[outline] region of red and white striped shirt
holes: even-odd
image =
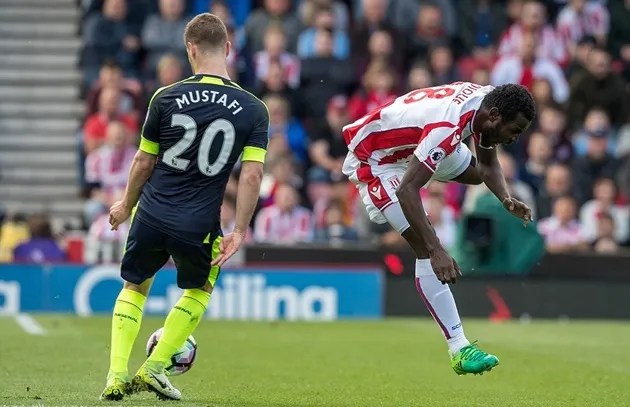
[[[577,220],[573,220],[564,225],[560,222],[558,218],[552,216],[541,220],[538,224],[537,228],[539,233],[543,236],[546,244],[555,245],[578,245],[585,242],[586,238],[583,232],[582,227]]]
[[[588,35],[595,36],[607,36],[610,26],[610,16],[608,11],[604,5],[598,2],[587,2],[582,13],[578,13],[575,9],[570,6],[565,6],[558,15],[557,22],[557,30],[559,35],[567,46],[578,43],[583,37]]]
[[[256,218],[254,228],[254,238],[256,242],[265,243],[280,243],[311,242],[313,239],[313,226],[311,213],[308,209],[298,206],[288,213],[283,213],[276,204],[271,206],[261,209]]]
[[[416,90],[400,97],[393,102],[375,110],[353,123],[344,127],[343,134],[349,150],[365,165],[357,171],[358,182],[372,177],[370,166],[394,164],[407,166],[413,154],[434,173],[438,163],[456,150],[466,138],[473,134],[472,125],[475,114],[480,107],[484,97],[494,88],[490,86],[483,86],[467,82],[457,82],[446,85]]]
[[[116,194],[125,189],[127,182],[129,170],[133,161],[137,148],[133,147],[125,147],[121,149],[116,149],[106,145],[101,147],[89,154],[86,159],[86,173],[85,178],[88,183],[98,183],[108,196],[108,200],[114,198]]]
[[[546,25],[540,31],[538,37],[537,56],[551,59],[562,65],[568,62],[568,56],[567,49],[561,37],[556,32],[552,26]],[[502,57],[518,55],[524,33],[523,27],[520,24],[516,23],[510,26],[502,35],[498,47],[498,56]]]

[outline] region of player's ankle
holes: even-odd
[[[465,336],[465,335],[462,334],[454,337],[447,340],[450,355],[453,356],[457,354],[460,350],[466,346],[470,345],[470,343]]]
[[[122,372],[118,372],[110,370],[108,373],[107,377],[107,381],[112,381],[117,379],[122,381],[124,382],[129,381],[129,375],[127,371]]]
[[[161,361],[149,359],[148,358],[144,364],[144,367],[149,371],[153,373],[161,374],[164,373],[165,367],[165,363]]]

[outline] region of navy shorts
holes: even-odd
[[[121,276],[126,281],[138,285],[152,277],[167,263],[168,259],[172,257],[177,269],[177,283],[180,288],[185,289],[201,288],[209,281],[213,287],[220,273],[220,267],[211,265],[211,261],[219,254],[219,247],[222,237],[218,236],[213,240],[209,239],[201,245],[194,245],[177,239],[144,223],[137,219],[133,219],[131,224],[121,265]]]

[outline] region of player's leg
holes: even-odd
[[[110,352],[110,366],[107,378],[107,385],[100,397],[104,400],[120,400],[131,391],[129,384],[128,361],[142,322],[143,308],[155,274],[168,261],[168,253],[160,247],[163,238],[161,233],[135,220],[131,226],[121,265],[121,277],[125,280],[123,288],[119,294],[113,310]]]
[[[475,344],[471,345],[465,336],[464,331],[454,298],[448,285],[443,285],[434,274],[426,249],[422,240],[408,225],[402,213],[402,209],[398,206],[392,206],[390,213],[385,214],[389,221],[396,227],[414,250],[417,256],[416,267],[416,289],[434,318],[440,327],[447,341],[452,360],[452,367],[457,374],[475,373],[480,374],[495,367],[500,362],[496,356],[480,351]],[[465,145],[460,145],[456,152],[440,163],[433,178],[444,181],[453,180],[467,184],[476,185],[482,183],[480,175],[476,168],[476,160]]]
[[[171,385],[164,373],[164,369],[170,361],[171,357],[179,350],[198,325],[206,310],[212,290],[221,270],[218,266],[208,267],[213,258],[217,256],[221,237],[217,237],[199,247],[180,242],[170,238],[168,248],[176,264],[178,272],[178,286],[185,291],[167,316],[161,338],[153,351],[134,379],[134,383],[165,398],[176,399],[181,399],[181,393]]]

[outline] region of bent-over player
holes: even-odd
[[[218,17],[207,13],[196,16],[187,26],[184,35],[188,56],[194,76],[158,90],[151,99],[142,132],[140,148],[134,159],[124,197],[113,205],[110,212],[110,222],[114,230],[132,215],[132,220],[120,271],[125,284],[115,303],[112,323],[110,368],[106,387],[101,396],[105,400],[120,400],[131,391],[150,390],[162,398],[180,400],[182,393],[171,385],[164,372],[165,366],[197,326],[205,311],[222,264],[238,250],[242,243],[257,202],[268,140],[269,114],[263,103],[227,78],[226,59],[230,49],[226,28]],[[171,255],[177,268],[177,285],[185,291],[166,318],[163,334],[157,346],[130,383],[128,372],[128,360],[141,323],[144,304],[155,274],[168,260]],[[237,195],[236,224],[232,234],[222,239],[220,225],[220,208],[229,175],[240,156],[242,165]]]
[[[416,254],[415,284],[418,292],[447,340],[454,370],[457,374],[482,373],[500,364],[498,358],[482,351],[467,340],[453,296],[447,284],[454,283],[461,272],[457,264],[442,246],[431,225],[421,201],[419,191],[430,181],[453,181],[465,184],[486,184],[507,210],[527,223],[531,220],[531,211],[525,204],[510,196],[497,158],[496,145],[513,143],[529,126],[535,115],[534,101],[527,89],[519,85],[505,85],[494,88],[466,82],[459,82],[442,86],[415,90],[376,110],[344,128],[343,134],[349,150],[342,170],[356,185],[371,220],[376,223],[388,223],[404,237]],[[477,158],[473,157],[463,140],[473,136]]]

